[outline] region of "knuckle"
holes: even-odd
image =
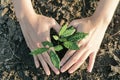
[[[73,58],[72,61],[73,63],[77,62],[78,59],[77,58]]]
[[[92,48],[92,45],[88,44],[86,46],[87,50],[88,49]]]

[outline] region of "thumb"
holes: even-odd
[[[57,32],[58,34],[59,32],[61,27],[53,17],[51,21],[52,21],[52,23],[51,27],[55,29]]]
[[[61,27],[56,21],[55,24],[51,27],[54,28],[57,32],[58,34],[59,32]]]
[[[69,26],[77,27],[80,26],[81,22],[82,24],[82,20],[80,19],[75,19],[77,20],[72,20],[74,21],[70,22]]]

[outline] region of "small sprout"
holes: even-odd
[[[53,37],[56,41],[57,40],[60,38],[56,35],[53,35]]]
[[[72,27],[67,28],[66,32],[65,30],[64,32],[61,36],[65,37],[69,37],[69,36],[73,35],[76,30],[76,29],[71,26]]]
[[[36,49],[35,50],[30,53],[30,54],[35,55],[44,53],[48,51],[49,50],[50,51],[49,56],[50,54],[50,58],[53,64],[56,68],[60,69],[60,60],[58,56],[52,49],[53,47],[54,49],[55,51],[59,51],[64,49],[63,46],[68,49],[71,50],[78,50],[79,49],[79,45],[78,47],[77,42],[85,38],[88,34],[83,32],[76,32],[76,30],[73,26],[69,27],[66,26],[68,25],[65,25],[60,29],[58,37],[57,35],[54,35],[52,36],[54,40],[58,41],[58,45],[54,46],[53,45],[53,43],[48,41],[41,42],[43,43],[41,44],[45,47]]]

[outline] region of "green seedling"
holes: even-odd
[[[68,49],[69,50],[79,50],[79,45],[78,47],[77,42],[85,38],[88,34],[83,32],[77,32],[77,31],[73,26],[67,27],[67,25],[63,25],[65,26],[62,26],[58,34],[59,35],[54,35],[52,36],[54,40],[58,41],[58,43],[55,47],[52,42],[46,41],[42,42],[43,47],[41,48],[36,49],[31,52],[30,54],[35,55],[39,54],[43,54],[48,51],[49,51],[50,58],[53,64],[56,68],[60,69],[60,59],[59,58],[55,51],[56,51],[60,51],[64,49],[64,47]],[[56,50],[54,51],[52,50]]]

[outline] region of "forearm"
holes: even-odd
[[[35,12],[32,6],[31,0],[12,0],[14,7],[17,18],[21,19],[22,18],[25,16],[27,17],[31,17],[31,19],[34,14],[35,16]]]
[[[108,26],[111,20],[116,9],[119,2],[119,0],[100,0],[100,1],[97,8],[96,9],[95,13],[93,15],[93,20],[96,25],[98,22],[99,22],[103,24],[107,24],[105,25]]]

